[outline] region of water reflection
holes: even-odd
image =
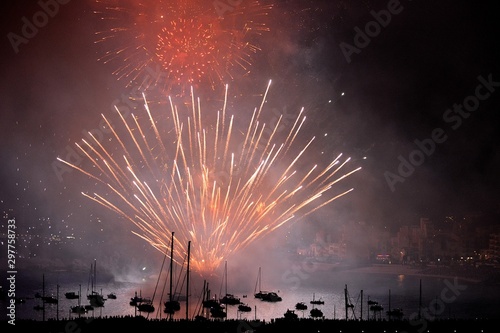
[[[310,302],[313,298],[320,299],[325,303],[313,305],[323,312],[324,317],[330,319],[343,319],[347,316],[364,319],[373,317],[368,302],[375,301],[385,310],[379,315],[385,319],[385,311],[390,308],[402,308],[406,318],[421,311],[420,306],[434,311],[432,306],[437,304],[436,295],[442,295],[444,289],[454,285],[453,279],[422,278],[423,289],[421,298],[419,287],[420,277],[401,275],[392,276],[365,274],[350,275],[346,273],[325,274],[326,278],[322,281],[309,280],[310,283],[299,288],[280,288],[270,283],[269,287],[273,290],[280,290],[279,294],[282,298],[282,302],[266,302],[253,297],[253,286],[241,287],[234,294],[252,309],[248,312],[238,311],[238,305],[228,305],[226,310],[228,319],[258,319],[269,320],[282,317],[287,309],[294,310],[297,303],[302,302],[308,304],[308,310],[303,312],[295,311],[301,317],[308,317],[313,306]],[[154,291],[154,283],[148,284],[133,282],[111,282],[98,285],[97,290],[107,298],[104,306],[89,311],[85,314],[71,313],[71,307],[78,305],[78,299],[69,299],[64,296],[68,292],[79,292],[79,283],[60,282],[59,286],[47,283],[44,295],[53,295],[60,301],[56,304],[45,304],[45,312],[33,309],[42,303],[34,296],[43,292],[41,287],[23,290],[25,302],[17,305],[17,317],[38,320],[53,318],[72,318],[80,316],[97,317],[140,315],[136,307],[130,305],[130,300],[136,295],[152,298]],[[465,318],[495,316],[499,307],[499,286],[484,286],[473,284],[466,284],[452,301],[440,302],[440,317]],[[188,317],[193,318],[198,314],[207,315],[201,306],[203,285],[193,285],[190,292]],[[157,293],[152,302],[156,311],[142,314],[149,318],[166,318],[163,308],[166,294]],[[181,301],[181,309],[173,314],[174,319],[186,319],[185,303]],[[87,288],[82,286],[81,305],[87,305]],[[354,306],[346,311],[345,289],[347,285],[350,303]],[[113,292],[116,298],[108,297]]]

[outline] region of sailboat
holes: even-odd
[[[315,295],[313,292],[313,300],[309,303],[313,304],[313,307],[311,310],[310,311],[310,317],[314,318],[318,318],[323,317],[323,312],[319,309],[314,307],[315,304],[316,306],[317,304],[321,305],[325,303],[320,299],[321,300],[317,300],[315,299]]]
[[[141,302],[142,303],[137,304],[137,309],[139,312],[143,312],[150,313],[154,312],[155,310],[152,300],[148,298],[143,298]]]
[[[219,300],[213,300],[212,305],[210,308],[210,314],[212,318],[222,319],[227,317],[227,309],[226,311],[227,304],[225,305],[224,305],[220,298]]]
[[[94,265],[91,264],[90,279],[91,286],[91,290],[90,294],[87,295],[87,299],[88,299],[91,306],[94,307],[103,307],[105,302],[105,300],[104,296],[95,291],[96,279],[96,260],[94,260]]]
[[[297,304],[296,302],[295,308],[298,310],[307,310],[308,307],[307,306],[304,302],[298,302]]]
[[[225,283],[225,295],[220,299],[220,303],[227,305],[237,305],[241,304],[240,298],[235,297],[233,294],[228,294],[227,291],[227,260],[225,263],[224,281]]]
[[[323,317],[323,313],[320,309],[314,308],[310,310],[310,316],[313,318],[318,318]]]
[[[78,299],[79,297],[79,296],[76,292],[70,291],[72,292],[67,292],[65,293],[65,297],[68,299]]]
[[[170,275],[169,296],[169,300],[165,302],[164,303],[164,313],[170,314],[171,315],[180,310],[180,302],[176,300],[173,299],[173,293],[172,289],[173,285],[173,264],[174,242],[174,232],[172,232],[171,235],[171,243],[170,264]]]
[[[403,310],[400,308],[395,308],[391,309],[391,292],[389,288],[389,309],[386,313],[389,318],[389,320],[394,319],[400,320],[403,316]]]
[[[323,305],[324,303],[324,302],[321,298],[318,300],[315,299],[315,295],[313,292],[313,300],[309,302],[311,303],[309,304]]]
[[[268,292],[263,292],[261,288],[261,267],[259,267],[256,283],[254,291],[254,297],[260,299],[264,298],[262,297]],[[257,291],[257,290],[257,285],[259,289],[259,291]]]
[[[43,292],[43,295],[41,297],[43,303],[50,304],[58,304],[58,298],[53,296],[45,296],[45,292]],[[43,277],[43,290],[45,284],[44,275]]]
[[[261,280],[262,274],[261,267],[259,267],[259,269],[256,284],[254,291],[254,297],[268,302],[277,302],[282,301],[282,299],[276,292],[262,291],[261,286]],[[259,291],[257,291],[257,286],[259,287]]]
[[[206,309],[208,309],[211,317],[216,318],[222,318],[226,317],[225,306],[218,299],[211,297],[211,292],[209,288],[209,285],[205,280],[203,289],[201,307]],[[196,317],[197,321],[198,320],[208,319],[201,314],[202,311],[200,307],[199,313]]]
[[[294,310],[291,310],[287,309],[287,310],[284,314],[284,318],[287,320],[294,320],[298,319],[298,315],[296,314]]]
[[[78,314],[80,314],[78,315],[87,313],[87,309],[83,306],[81,304],[81,286],[80,284],[79,294],[77,295],[78,301],[78,305],[74,306],[71,307],[71,312],[74,313]]]
[[[135,292],[135,296],[134,297],[130,299],[130,303],[128,303],[132,306],[136,306],[140,303],[143,302],[142,293],[140,290],[140,296],[137,296],[137,292]]]
[[[206,283],[206,287],[204,287],[203,300],[202,304],[204,308],[208,308],[221,307],[221,305],[217,299],[211,297],[211,290],[209,289],[209,285],[210,284]]]

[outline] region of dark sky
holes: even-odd
[[[270,78],[273,82],[268,100],[270,105],[297,110],[304,106],[308,115],[307,132],[319,135],[328,132],[328,140],[323,140],[324,149],[335,155],[340,152],[352,157],[351,167],[363,166],[362,171],[345,180],[346,186],[356,188],[349,195],[334,203],[329,209],[312,217],[320,226],[327,225],[332,214],[340,221],[361,221],[378,226],[396,226],[416,223],[420,217],[429,216],[438,220],[449,214],[458,215],[477,213],[499,216],[498,198],[500,158],[498,147],[500,83],[498,36],[500,20],[494,2],[474,3],[467,1],[349,1],[290,1],[275,1],[268,18],[270,31],[253,37],[261,49],[253,55],[250,73],[230,80],[230,89],[255,104]],[[66,149],[81,138],[83,131],[96,128],[102,113],[110,113],[112,104],[131,91],[113,72],[116,65],[97,61],[104,49],[94,43],[100,23],[92,13],[93,1],[73,1],[59,5],[47,22],[16,46],[12,43],[13,33],[21,38],[26,20],[31,20],[42,10],[37,1],[2,1],[0,98],[1,102],[1,175],[0,206],[21,223],[40,223],[46,227],[45,219],[50,219],[52,227],[88,231],[88,237],[98,229],[114,230],[112,238],[129,237],[127,230],[113,228],[115,222],[104,225],[105,216],[112,220],[112,215],[81,196],[83,178],[74,171],[59,179],[52,168],[57,157],[66,155]],[[402,159],[418,165],[409,169],[400,166]],[[209,95],[211,89],[200,85],[200,92]],[[377,23],[373,13],[378,13],[385,27]],[[216,91],[213,99],[220,101],[221,91]],[[361,35],[367,27],[371,36]],[[427,145],[420,149],[415,140]],[[455,113],[463,103],[462,113]]]

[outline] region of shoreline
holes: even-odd
[[[349,269],[347,271],[355,273],[383,274],[400,275],[405,275],[425,277],[433,278],[452,279],[458,278],[457,279],[465,282],[474,283],[480,283],[484,281],[484,279],[461,276],[459,274],[455,274],[450,270],[444,274],[430,273],[425,271],[426,269],[406,265],[394,264],[373,264],[370,266],[366,266]]]
[[[427,278],[456,279],[463,282],[478,284],[479,283],[498,283],[500,280],[500,269],[496,268],[465,266],[421,266],[397,264],[351,264],[353,265],[321,262],[312,262],[317,270],[327,272],[342,272],[351,273],[374,274],[397,275],[419,276]]]
[[[310,332],[381,332],[385,331],[400,332],[415,332],[429,331],[446,333],[450,332],[487,332],[489,327],[493,327],[498,321],[494,319],[443,319],[399,320],[362,320],[318,319],[290,319],[278,318],[270,321],[250,320],[170,320],[166,319],[160,320],[147,319],[143,317],[125,317],[91,318],[84,318],[69,320],[50,320],[46,321],[24,320],[16,320],[14,325],[2,320],[3,325],[15,326],[19,329],[24,329],[42,332],[90,332],[127,331],[132,330],[155,332],[161,332],[167,330],[178,332],[189,331],[198,331],[219,333],[226,332],[257,332],[261,333],[289,331]]]

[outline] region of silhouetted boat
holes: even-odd
[[[277,302],[282,301],[282,298],[275,292],[269,292],[262,296],[262,301],[271,302]]]
[[[252,310],[250,306],[246,304],[239,304],[238,307],[238,311],[245,312],[251,312],[251,310]]]
[[[77,314],[83,314],[87,313],[87,308],[81,305],[78,305],[76,306],[71,307],[71,312]]]
[[[103,307],[105,302],[105,300],[103,296],[97,292],[96,293],[95,291],[88,295],[87,294],[87,298],[92,306],[95,307]]]
[[[137,310],[140,312],[144,312],[149,313],[154,312],[155,309],[153,305],[151,300],[147,299],[143,299],[141,303],[137,304]]]
[[[219,307],[217,308],[211,308],[210,311],[211,317],[216,318],[225,318],[227,315],[225,311],[224,307]]]
[[[79,315],[87,313],[87,309],[82,305],[81,304],[81,284],[79,287],[79,294],[77,295],[78,301],[78,305],[76,306],[72,306],[70,309],[71,312]]]
[[[78,299],[79,297],[79,295],[75,292],[66,292],[65,295],[66,298],[69,299]]]
[[[220,299],[220,303],[230,305],[236,305],[241,304],[241,300],[233,295],[231,294],[227,294],[222,298]]]
[[[211,301],[206,304],[210,305],[208,307],[211,309],[225,309],[225,306],[218,300],[212,299]]]
[[[262,291],[261,286],[261,280],[262,274],[261,267],[259,267],[259,269],[256,284],[254,291],[254,297],[268,302],[275,302],[282,301],[282,299],[276,292]],[[259,291],[257,293],[257,286],[259,287]]]
[[[304,302],[298,302],[297,304],[296,302],[295,308],[298,310],[307,310],[308,307],[307,306]]]
[[[87,295],[87,299],[88,299],[91,306],[96,307],[102,307],[104,306],[105,300],[104,296],[100,294],[96,291],[94,290],[96,283],[97,279],[96,278],[96,260],[94,260],[94,265],[91,264],[91,268],[89,278],[91,286],[91,292]]]
[[[224,276],[223,281],[225,284],[225,296],[224,296],[220,299],[220,303],[222,304],[229,305],[236,305],[241,304],[241,300],[232,294],[229,294],[227,291],[227,260],[225,263]]]
[[[403,315],[403,311],[401,308],[397,308],[391,309],[391,291],[389,288],[389,303],[388,305],[389,309],[386,313],[390,320],[391,319],[398,319],[398,320],[402,319]]]
[[[215,299],[208,299],[203,301],[203,307],[205,308],[209,308],[220,307],[221,305],[219,301]]]
[[[313,292],[313,300],[309,302],[311,303],[309,304],[322,305],[324,304],[324,302],[321,298],[318,300],[315,299],[315,295]]]
[[[287,309],[287,310],[284,315],[284,318],[288,320],[293,320],[298,319],[298,315],[292,310]]]
[[[164,313],[170,314],[174,314],[176,312],[180,310],[180,302],[175,300],[170,300],[172,301],[168,301],[164,302]]]
[[[205,309],[206,308],[220,307],[221,305],[217,299],[213,298],[211,298],[211,290],[209,289],[209,285],[207,282],[205,286],[204,284],[203,297],[202,305]]]
[[[107,295],[108,299],[117,299],[117,297],[115,293],[110,293]]]
[[[261,275],[262,275],[261,271],[261,267],[259,267],[256,283],[254,291],[254,297],[260,299],[261,299],[266,295],[269,293],[266,291],[262,291],[261,286]],[[259,289],[257,292],[257,285]]]
[[[128,303],[132,306],[136,306],[140,303],[144,301],[143,300],[142,296],[137,296],[137,292],[135,292],[135,296],[134,297],[130,299],[130,303]]]
[[[314,308],[310,310],[310,316],[314,318],[316,318],[323,317],[323,313],[320,309]]]
[[[376,304],[371,305],[369,308],[369,309],[373,314],[373,318],[376,319],[378,312],[379,318],[380,320],[381,318],[381,313],[384,308],[379,304],[376,302],[375,302]]]
[[[165,302],[164,303],[164,313],[171,314],[171,315],[180,310],[180,302],[176,300],[174,300],[173,295],[173,266],[174,244],[174,233],[172,230],[171,235],[171,241],[170,262],[170,268],[169,289],[169,300]]]

